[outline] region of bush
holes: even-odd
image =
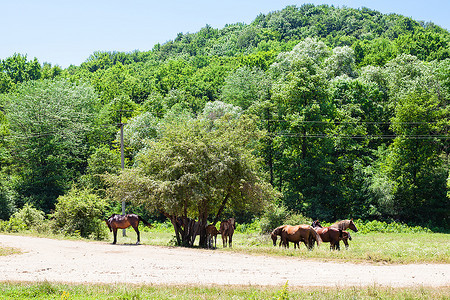
[[[395,222],[388,223],[379,221],[370,221],[354,220],[355,224],[358,228],[358,232],[362,233],[362,234],[371,232],[390,233],[430,233],[431,231],[430,229],[419,226],[409,226],[405,224],[401,223]]]
[[[31,203],[27,203],[23,206],[24,207],[12,215],[12,218],[16,218],[22,220],[25,225],[26,225],[26,229],[32,229],[33,227],[37,227],[41,226],[44,221],[45,217],[45,213],[44,212],[34,208]]]
[[[257,233],[261,232],[261,223],[257,220],[256,220],[251,223],[248,223],[236,224],[236,231],[242,233],[249,234],[253,233]]]
[[[284,224],[291,225],[298,225],[303,224],[312,225],[310,224],[314,221],[312,219],[304,216],[300,214],[290,214],[285,220]]]
[[[27,228],[25,223],[21,220],[17,218],[11,217],[9,221],[4,221],[0,220],[0,231],[7,232],[18,232],[25,231]]]
[[[287,208],[286,207],[282,205],[270,204],[262,217],[260,221],[261,232],[264,233],[269,233],[275,228],[282,225],[285,221],[288,216],[289,216],[289,212]]]
[[[107,201],[86,190],[80,190],[73,188],[67,195],[61,196],[57,199],[56,209],[52,216],[54,219],[52,226],[55,233],[62,233],[66,235],[74,235],[86,238],[92,238],[100,240],[106,238],[107,234],[106,226],[103,221],[104,211],[107,209],[108,205]]]
[[[40,232],[41,232],[47,229],[47,224],[44,212],[34,208],[31,204],[27,203],[18,211],[12,215],[9,221],[1,221],[0,226],[0,231],[13,232],[19,232],[27,230],[35,229]]]

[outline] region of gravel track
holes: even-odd
[[[22,249],[22,253],[8,256],[0,256],[0,281],[41,281],[75,283],[120,283],[198,285],[235,285],[280,286],[288,282],[288,286],[359,286],[376,285],[396,287],[421,286],[430,287],[450,287],[450,264],[378,265],[324,262],[294,258],[259,256],[231,253],[209,250],[141,245],[114,245],[104,242],[92,242],[57,240],[42,238],[6,235],[0,235],[0,246]]]

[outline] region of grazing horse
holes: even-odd
[[[207,241],[207,247],[209,248],[213,248],[213,238],[214,240],[214,248],[216,248],[216,243],[217,235],[220,233],[214,225],[211,224],[206,227]]]
[[[271,238],[273,242],[273,245],[276,246],[276,244],[278,236],[280,236],[280,240],[279,247],[281,247],[282,243],[284,247],[285,246],[283,243],[282,236],[282,232],[285,226],[288,226],[286,225],[281,225],[273,230],[271,234]],[[297,248],[299,248],[299,242],[293,242],[294,244],[294,249]],[[302,240],[305,244],[306,245],[305,241]]]
[[[233,218],[228,218],[230,219],[221,222],[219,232],[222,235],[223,247],[227,247],[227,242],[229,247],[232,247],[232,237],[234,233],[235,227],[235,219]]]
[[[316,241],[318,247],[321,242],[322,242],[321,238],[317,232],[309,225],[301,224],[303,225],[290,226],[292,225],[286,225],[282,228],[281,233],[281,237],[283,246],[289,248],[289,242],[293,242],[294,244],[298,246],[299,242],[303,242],[308,249],[312,250],[314,246],[314,241]]]
[[[330,249],[332,250],[336,250],[334,249],[340,250],[339,240],[340,241],[341,239],[344,243],[346,247],[347,250],[348,248],[348,240],[352,240],[350,235],[347,231],[340,229],[332,227],[322,227],[319,221],[317,220],[312,223],[312,227],[316,230],[321,237],[323,242],[330,242]]]
[[[139,221],[142,221],[146,226],[151,227],[151,225],[139,216],[135,214],[128,214],[124,215],[114,214],[109,218],[105,220],[105,221],[109,229],[113,232],[114,238],[113,244],[116,244],[117,240],[117,229],[125,229],[131,226],[133,227],[137,234],[137,240],[136,244],[140,244],[140,233],[138,229]]]
[[[271,234],[271,238],[273,242],[273,246],[276,246],[278,236],[280,236],[281,238],[283,228],[287,225],[281,225],[273,230]],[[282,242],[282,240],[280,240],[280,242],[279,246],[281,246]]]

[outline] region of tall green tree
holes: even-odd
[[[20,178],[17,188],[21,202],[31,202],[37,207],[48,212],[54,205],[56,198],[64,193],[69,187],[71,182],[85,170],[88,146],[85,142],[97,108],[97,96],[91,87],[84,85],[78,85],[62,80],[44,80],[42,81],[28,81],[18,87],[17,92],[8,96],[7,111],[13,145],[12,153],[17,172]]]
[[[160,211],[169,218],[174,226],[178,245],[192,246],[196,235],[200,234],[200,246],[206,246],[206,227],[208,219],[215,224],[220,218],[226,208],[230,207],[236,210],[257,210],[262,209],[271,196],[271,189],[260,176],[258,160],[251,152],[260,134],[253,120],[244,117],[236,119],[226,115],[220,119],[199,118],[177,123],[167,123],[163,125],[161,138],[150,140],[147,148],[139,154],[135,168],[127,170],[117,177],[108,178],[111,185],[110,192],[116,199],[129,201],[144,206],[150,211]]]
[[[422,93],[412,93],[401,98],[396,109],[396,114],[392,121],[392,126],[397,136],[391,147],[391,152],[387,159],[388,175],[395,183],[393,215],[404,220],[421,223],[427,222],[444,225],[448,225],[448,216],[450,203],[446,195],[446,180],[447,176],[446,163],[441,157],[442,151],[441,144],[442,128],[439,121],[443,119],[448,121],[448,115],[443,114],[443,111],[438,109],[440,104],[437,96],[424,92]]]

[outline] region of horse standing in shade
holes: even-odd
[[[140,233],[138,229],[139,221],[142,221],[146,226],[151,227],[151,225],[139,216],[135,214],[128,214],[124,215],[114,214],[109,218],[105,220],[105,221],[109,229],[113,232],[114,238],[113,244],[116,244],[117,240],[117,229],[125,229],[131,226],[133,227],[137,234],[137,240],[136,244],[140,244]]]
[[[207,247],[209,248],[213,248],[213,239],[214,241],[214,248],[216,248],[216,243],[217,235],[220,233],[215,226],[216,225],[211,224],[206,227],[207,241]]]
[[[219,231],[222,236],[223,246],[223,247],[227,247],[227,242],[229,247],[232,247],[232,237],[234,233],[235,227],[235,219],[233,218],[228,218],[230,219],[221,222]]]

